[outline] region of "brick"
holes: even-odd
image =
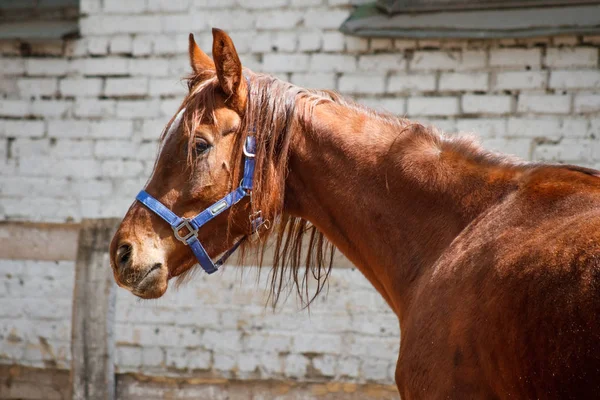
[[[507,135],[517,137],[536,137],[554,139],[558,139],[560,135],[556,133],[560,131],[560,121],[556,119],[526,118],[521,118],[511,117],[508,121],[508,126]]]
[[[516,48],[512,48],[508,49],[494,49],[490,50],[490,66],[495,67],[527,67],[537,68],[541,66],[541,49],[539,48],[522,49]]]
[[[117,102],[116,113],[117,117],[129,119],[130,118],[150,118],[155,116],[159,114],[160,107],[160,103],[155,100],[149,101],[131,100],[133,101],[126,100],[122,100]],[[176,101],[180,104],[180,99]]]
[[[159,33],[161,29],[161,18],[157,15],[92,15],[80,20],[80,28],[81,34],[85,37],[92,35],[100,35],[130,33]]]
[[[304,335],[295,335],[291,349],[293,352],[302,353],[342,354],[342,340],[341,336],[334,334],[306,334]]]
[[[288,0],[271,0],[267,1],[261,0],[244,0],[240,5],[241,7],[253,10],[259,10],[275,8],[279,8],[287,5]]]
[[[363,55],[358,58],[358,66],[359,70],[368,71],[401,71],[405,69],[406,65],[406,61],[401,54],[376,54],[374,55]]]
[[[390,367],[389,362],[377,359],[367,358],[362,363],[360,371],[362,378],[372,381],[383,381],[389,379],[389,371]]]
[[[66,74],[68,70],[68,60],[64,59],[38,58],[29,58],[25,60],[25,68],[27,75],[32,76],[62,76]]]
[[[67,116],[73,107],[74,101],[54,100],[36,100],[32,102],[30,111],[31,115],[38,117],[51,117],[58,118]]]
[[[132,45],[132,54],[135,56],[139,56],[150,55],[153,50],[153,37],[146,35],[136,35],[133,40]]]
[[[345,43],[346,51],[352,53],[357,53],[366,52],[369,47],[369,40],[366,38],[350,36],[345,36]]]
[[[445,116],[456,115],[459,111],[459,103],[457,98],[453,97],[412,97],[408,99],[407,108],[407,113],[412,116],[418,115],[425,116],[431,116],[436,115]]]
[[[500,153],[513,155],[521,159],[530,160],[533,143],[532,139],[514,138],[485,138],[482,144],[484,148]]]
[[[287,377],[298,378],[303,378],[306,374],[309,362],[307,358],[301,355],[292,354],[285,357],[284,368],[284,372]]]
[[[551,68],[565,68],[588,67],[596,67],[598,64],[598,48],[587,48],[581,47],[579,48],[549,48],[546,50],[545,65]]]
[[[56,79],[46,78],[22,78],[17,80],[17,85],[18,89],[22,96],[27,97],[53,96],[57,93],[58,83]]]
[[[124,346],[116,346],[116,361],[119,366],[125,366],[134,367],[138,368],[142,366],[142,349],[138,347]]]
[[[111,38],[109,42],[109,52],[113,54],[131,54],[133,48],[132,37],[129,35],[118,35]]]
[[[381,98],[369,99],[365,98],[359,100],[360,103],[379,111],[391,113],[402,116],[406,114],[406,100],[403,98],[399,98]]]
[[[415,40],[399,39],[394,39],[394,48],[398,50],[402,50],[403,51],[409,49],[413,49],[417,47],[417,41]]]
[[[187,93],[187,89],[183,83],[179,80],[172,78],[155,78],[149,80],[149,94],[152,96],[182,96]]]
[[[210,13],[207,18],[207,27],[219,27],[226,31],[236,31],[254,29],[256,19],[256,28],[261,29],[288,29],[298,23],[294,12],[283,12],[279,11],[267,12],[261,12],[257,14],[252,13],[247,10],[233,8],[225,11],[215,11]],[[269,20],[280,18],[277,21]]]
[[[592,160],[591,148],[592,143],[593,142],[579,139],[564,139],[557,143],[544,143],[536,145],[533,154],[533,159],[536,160],[558,162],[574,162],[579,163]]]
[[[362,74],[345,74],[340,77],[338,84],[338,89],[344,93],[362,93],[371,94],[383,92],[385,88],[385,77],[380,75]]]
[[[276,51],[285,52],[292,52],[296,50],[298,42],[298,39],[296,34],[292,32],[276,32],[273,38],[273,46],[272,50]],[[239,48],[240,47],[236,47],[240,52]],[[235,43],[237,45],[239,41]]]
[[[593,113],[600,112],[600,94],[576,94],[574,101],[574,111],[577,113]]]
[[[98,56],[101,55],[106,55],[108,52],[109,42],[107,37],[103,36],[91,36],[86,38],[87,40],[88,52],[89,54]]]
[[[310,32],[300,33],[298,39],[298,50],[304,52],[310,52],[317,51],[321,50],[322,46],[322,37],[321,33],[317,31],[318,32]]]
[[[0,58],[0,70],[3,76],[12,75],[23,75],[26,69],[25,64],[25,60],[21,58]]]
[[[355,72],[357,63],[355,56],[332,54],[314,54],[311,56],[309,70],[316,72]]]
[[[325,29],[338,29],[341,24],[349,17],[349,11],[345,10],[327,9],[312,9],[307,11],[304,17],[304,26]]]
[[[105,96],[114,97],[145,96],[148,92],[148,78],[107,78],[104,92]]]
[[[464,113],[471,114],[507,114],[511,112],[512,106],[512,97],[505,95],[464,95],[462,98],[462,109]]]
[[[204,8],[228,8],[236,4],[236,0],[193,0],[193,3],[195,7]]]
[[[501,119],[475,118],[477,119],[458,119],[456,122],[456,127],[458,132],[463,132],[474,133],[478,136],[488,138],[505,136],[507,126],[507,120]]]
[[[550,76],[549,87],[555,89],[583,89],[600,88],[600,70],[557,70],[555,71],[551,71]]]
[[[98,158],[106,159],[117,158],[130,158],[134,157],[137,150],[137,145],[131,141],[119,140],[99,140],[94,144],[93,154]]]
[[[101,176],[100,164],[96,160],[90,159],[85,159],[57,158],[40,156],[39,155],[28,157],[21,157],[19,167],[20,174],[24,176],[42,176],[65,177],[89,178]]]
[[[268,11],[257,13],[256,22],[256,27],[259,29],[264,29],[268,30],[273,29],[288,29],[297,26],[302,20],[303,16],[302,12],[294,10],[278,10],[276,11]],[[250,29],[250,26],[245,27]]]
[[[31,105],[30,101],[18,100],[11,100],[3,99],[0,102],[0,116],[5,117],[22,117],[30,113]]]
[[[109,57],[104,58],[92,58],[84,60],[82,73],[85,75],[102,75],[106,76],[123,75],[128,74],[128,66],[129,60],[125,58]]]
[[[326,89],[330,89],[335,88],[336,84],[336,77],[334,73],[294,73],[291,78],[291,82],[298,86],[310,88]]]
[[[143,166],[141,162],[137,161],[123,160],[107,160],[102,162],[101,166],[102,176],[118,178],[124,177],[127,178],[139,176],[143,170]]]
[[[470,73],[442,73],[440,77],[439,88],[440,91],[446,90],[453,91],[484,91],[488,90],[488,74],[484,72],[472,72]]]
[[[98,78],[90,78],[86,79],[82,78],[66,78],[59,81],[59,91],[62,96],[73,96],[82,97],[89,96],[94,97],[99,96],[102,90],[102,79]]]
[[[94,99],[79,99],[75,104],[73,114],[77,117],[85,117],[83,118],[96,117],[101,118],[114,117],[116,114],[116,100],[104,99],[100,100]]]
[[[388,51],[392,49],[394,45],[394,43],[392,39],[386,38],[371,38],[370,43],[370,49],[373,51]]]
[[[323,51],[330,52],[340,52],[344,50],[345,44],[345,35],[340,32],[335,31],[331,32],[325,32],[323,35]]]
[[[436,88],[436,78],[435,74],[413,74],[409,75],[391,75],[389,79],[387,91],[389,93],[418,92],[434,91]]]
[[[570,112],[571,104],[571,97],[567,95],[543,95],[521,94],[518,99],[518,104],[517,111],[523,113],[531,113],[566,114]]]
[[[14,120],[0,120],[0,137],[42,137],[45,131],[44,122],[40,121]]]
[[[494,89],[497,90],[508,90],[531,89],[542,89],[546,86],[547,74],[545,71],[509,71],[507,72],[500,72],[496,74]]]
[[[147,7],[149,11],[160,11],[175,12],[188,10],[190,6],[191,0],[171,0],[166,2],[162,0],[148,0]]]
[[[107,13],[114,13],[121,14],[125,13],[138,14],[144,12],[146,9],[146,0],[130,0],[126,1],[118,0],[104,0],[103,4],[104,6],[104,11]]]
[[[269,53],[264,55],[263,62],[265,72],[302,72],[308,70],[309,56],[300,54],[293,55],[283,54],[273,54]]]
[[[161,17],[161,31],[168,33],[174,33],[189,32],[195,30],[204,28],[202,20],[197,19],[195,15],[191,14],[168,14]]]
[[[465,51],[461,52],[455,51],[415,51],[409,66],[411,70],[419,71],[424,70],[428,71],[433,70],[466,70],[482,68],[485,66],[485,52],[481,51]]]

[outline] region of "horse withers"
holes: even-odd
[[[224,31],[213,29],[213,60],[198,48],[190,34],[189,50],[192,72],[188,79],[189,91],[175,117],[167,124],[152,176],[124,218],[109,248],[116,283],[144,299],[163,296],[171,278],[186,276],[198,262],[210,274],[223,262],[212,259],[220,254],[227,256],[238,247],[258,246],[261,255],[270,236],[275,243],[271,289],[275,301],[289,278],[302,296],[308,276],[317,278],[317,293],[330,272],[334,245],[362,272],[398,316],[403,335],[395,378],[402,399],[477,398],[553,399],[597,397],[600,392],[600,180],[596,171],[578,167],[525,162],[483,150],[470,139],[459,135],[448,136],[408,120],[370,110],[330,91],[310,90],[243,68],[231,39]],[[258,243],[242,242],[255,231],[260,231]]]

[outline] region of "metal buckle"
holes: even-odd
[[[190,219],[184,218],[182,223],[175,227],[173,227],[174,234],[177,239],[187,244],[187,240],[192,237],[197,237],[197,234],[198,230],[193,228],[190,223]],[[180,235],[179,231],[183,229],[183,228],[187,228],[188,232],[188,233],[183,236]]]
[[[245,156],[251,158],[253,158],[257,155],[254,153],[252,153],[246,148],[248,141],[246,141],[243,146],[243,152]]]

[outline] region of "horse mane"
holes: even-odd
[[[315,106],[329,101],[345,106],[349,111],[368,114],[372,118],[397,129],[398,136],[409,132],[415,135],[415,140],[423,140],[433,149],[460,152],[473,161],[494,164],[505,164],[508,159],[482,149],[471,138],[458,136],[447,137],[436,130],[387,113],[378,112],[344,97],[333,91],[302,88],[269,75],[246,72],[249,93],[246,111],[234,148],[233,159],[241,159],[243,143],[251,130],[256,137],[257,145],[255,161],[254,187],[251,206],[253,212],[261,211],[264,219],[270,220],[274,226],[259,237],[257,247],[242,246],[239,260],[242,265],[252,261],[261,268],[264,263],[265,254],[273,243],[272,269],[269,273],[270,299],[274,308],[291,281],[302,303],[308,306],[325,287],[332,265],[336,248],[310,221],[285,213],[285,188],[291,139],[295,128],[299,125],[310,135],[312,128],[312,117]],[[184,133],[189,142],[188,149],[193,149],[192,142],[197,124],[214,122],[215,94],[219,89],[218,79],[213,71],[206,74],[189,76],[187,81],[190,92],[180,109],[185,107],[189,117],[184,118]],[[232,173],[234,177],[241,176],[241,163],[235,162]],[[194,158],[193,151],[189,150],[187,162],[191,165]],[[239,180],[233,179],[231,183],[232,190]]]

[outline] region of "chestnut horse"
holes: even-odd
[[[109,250],[116,283],[143,298],[158,298],[166,292],[169,278],[185,276],[198,261],[211,273],[216,266],[210,258],[225,252],[257,228],[261,249],[271,235],[275,240],[272,280],[274,299],[291,278],[302,296],[306,294],[306,278],[314,276],[320,289],[331,267],[332,242],[362,272],[398,316],[403,335],[396,370],[396,382],[402,399],[443,399],[491,398],[538,399],[591,398],[600,395],[600,185],[598,172],[579,167],[530,163],[485,151],[467,137],[446,135],[416,123],[367,109],[332,92],[303,89],[273,77],[243,69],[231,38],[224,31],[213,29],[213,60],[198,48],[190,34],[189,50],[192,73],[188,79],[189,91],[177,115],[167,126],[152,176],[122,221]],[[261,224],[266,219],[274,222],[272,228]],[[197,213],[209,217],[198,223]]]

